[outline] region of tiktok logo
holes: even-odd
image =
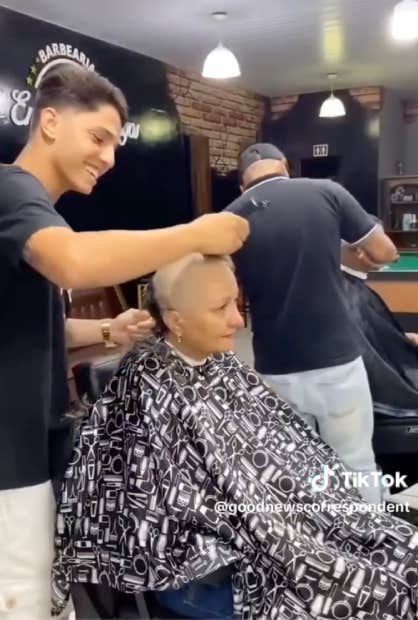
[[[331,476],[334,472],[326,465],[322,465],[322,473],[312,477],[311,482],[311,487],[313,492],[319,492],[323,491],[327,489],[329,485]]]
[[[374,486],[376,488],[407,488],[406,475],[402,475],[397,471],[395,476],[389,475],[382,475],[380,471],[355,472],[349,471],[342,471],[337,474],[327,465],[323,464],[321,468],[321,473],[312,477],[310,483],[311,488],[313,492],[321,492],[329,488],[332,475],[335,478],[336,488],[340,487],[342,478],[344,488],[348,489],[368,487]]]

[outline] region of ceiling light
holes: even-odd
[[[344,104],[342,100],[334,95],[332,84],[332,81],[336,79],[336,74],[329,74],[328,77],[331,82],[331,93],[329,97],[322,103],[319,114],[320,118],[333,118],[345,116],[346,112]]]
[[[216,47],[209,53],[204,62],[202,73],[203,77],[215,79],[227,79],[240,76],[241,73],[238,61],[232,51],[226,48],[220,41]],[[223,12],[216,12],[211,15],[217,21],[224,21],[227,17],[227,13]]]
[[[418,0],[402,0],[394,8],[392,20],[392,35],[395,40],[406,42],[418,39]]]
[[[319,116],[323,118],[329,118],[345,116],[346,112],[345,107],[341,99],[337,98],[333,93],[322,103],[320,111]]]

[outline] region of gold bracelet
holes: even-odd
[[[103,322],[100,327],[101,329],[102,337],[106,348],[113,348],[117,346],[116,343],[113,342],[111,338],[111,326],[110,322]]]

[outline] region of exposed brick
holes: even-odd
[[[215,106],[219,109],[222,105],[223,103],[223,99],[213,94],[205,94],[202,99],[204,102],[210,105]]]
[[[203,119],[210,122],[215,123],[220,123],[222,122],[222,118],[221,115],[217,114],[212,112],[213,113],[208,114],[204,113],[203,115]]]
[[[245,136],[249,133],[246,130],[239,127],[231,127],[229,130],[229,131],[231,135],[241,136]]]
[[[169,78],[171,84],[180,84],[181,77],[173,72],[169,72],[168,74],[168,78]]]
[[[242,136],[240,135],[234,135],[230,134],[229,136],[228,134],[228,141],[229,143],[233,143],[240,144],[242,140]]]
[[[239,124],[240,123],[234,120],[229,120],[227,117],[226,119],[223,115],[222,120],[223,124],[228,127],[237,127]]]
[[[188,79],[175,74],[168,74],[169,81],[173,84],[180,86],[188,86],[190,81]]]
[[[218,148],[221,149],[225,148],[225,141],[219,139],[221,135],[220,132],[216,132],[217,134],[216,139],[215,136],[212,136],[213,140],[211,142],[214,148]]]
[[[245,121],[246,119],[244,113],[236,111],[232,111],[228,112],[228,119],[240,121]]]
[[[237,127],[241,128],[242,129],[246,129],[252,132],[256,131],[257,127],[257,123],[254,122],[242,121],[238,123],[237,122]]]
[[[207,129],[207,134],[213,141],[217,141],[221,138],[221,134],[222,135],[220,131],[208,130]]]
[[[410,123],[414,123],[418,121],[418,100],[414,100],[405,100],[403,103],[403,108],[404,122],[409,124]]]
[[[357,96],[365,94],[371,94],[373,93],[380,96],[381,92],[381,88],[378,86],[366,86],[368,87],[364,87],[354,88],[350,89],[350,94],[353,96]]]
[[[189,106],[181,106],[177,105],[177,107],[179,111],[184,113],[185,114],[189,117],[198,118],[202,118],[202,113]]]
[[[380,110],[383,104],[384,94],[383,89],[379,87],[370,87],[354,88],[349,90],[350,94],[362,105],[367,108],[375,110]]]
[[[285,96],[272,98],[270,102],[273,118],[278,118],[283,115],[290,111],[297,102],[300,96],[296,95],[293,95],[291,96]]]
[[[236,111],[242,108],[240,107],[242,106],[238,106],[236,102],[229,100],[229,98],[226,98],[222,100],[221,104],[222,108],[223,108],[228,111]],[[244,108],[247,109],[248,111],[248,108]]]
[[[212,148],[211,146],[210,150],[210,154],[212,158],[221,158],[223,155],[223,151],[220,149]]]
[[[176,105],[188,106],[190,103],[188,99],[182,95],[173,95],[173,93],[172,92],[172,96],[174,96],[175,101]]]
[[[201,119],[197,120],[199,121],[196,121],[202,129],[206,129],[212,131],[218,131],[223,128],[218,124]]]
[[[241,104],[247,103],[246,102],[245,97],[242,96],[242,95],[232,92],[227,95],[229,101],[234,102]]]
[[[197,110],[206,113],[211,113],[213,109],[213,106],[207,104],[202,102],[193,100],[192,103],[192,107]]]
[[[221,99],[226,95],[221,90],[211,86],[195,81],[191,81],[191,93],[201,93],[200,96],[205,95],[214,95],[219,97]]]
[[[184,131],[207,136],[209,140],[210,157],[211,165],[216,167],[220,173],[225,173],[236,168],[238,156],[243,144],[254,141],[257,137],[265,107],[266,98],[254,94],[246,90],[228,85],[222,82],[206,80],[197,74],[187,73],[181,70],[169,67],[167,71],[167,76],[169,84],[169,91],[176,104]]]

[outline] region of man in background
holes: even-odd
[[[350,470],[368,474],[377,470],[372,446],[373,410],[369,386],[355,328],[346,303],[340,266],[342,237],[349,244],[362,249],[373,262],[382,263],[397,260],[396,248],[347,190],[331,180],[289,179],[285,155],[272,144],[253,144],[242,153],[239,161],[242,195],[228,207],[228,211],[246,217],[251,225],[251,235],[248,242],[234,257],[238,275],[249,302],[252,325],[255,368],[281,397],[289,402],[310,425],[317,426],[321,436],[337,453]],[[362,490],[365,498],[374,503],[380,502],[380,490],[371,486]]]

